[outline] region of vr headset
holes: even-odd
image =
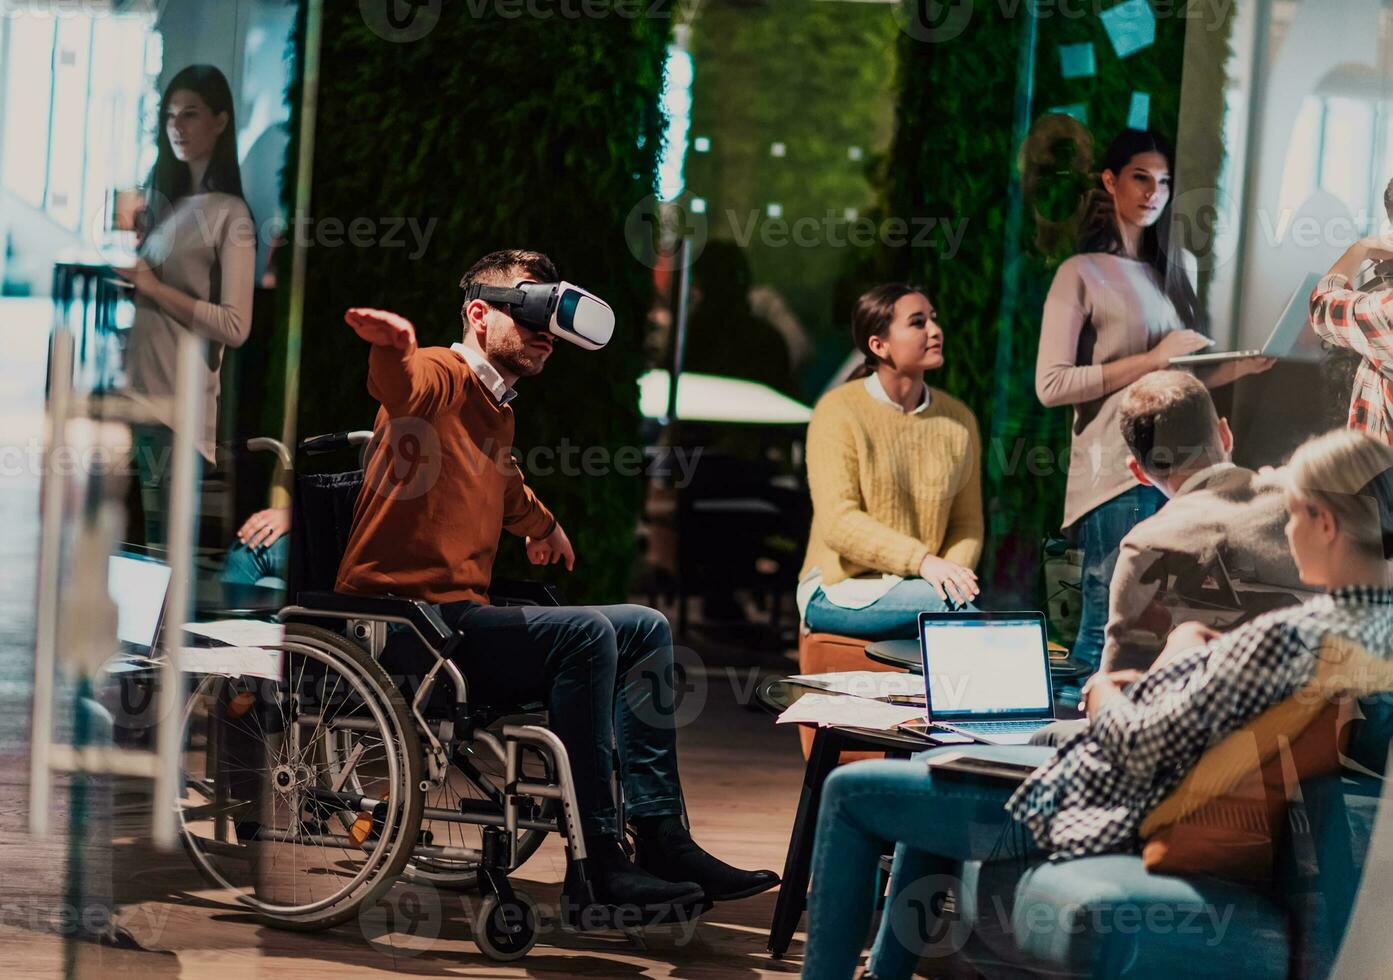
[[[612,308],[597,296],[582,288],[564,281],[548,283],[523,282],[514,288],[475,283],[465,290],[464,302],[479,299],[492,305],[506,308],[516,322],[531,330],[545,332],[588,350],[602,349],[613,336],[615,320]]]

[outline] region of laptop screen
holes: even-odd
[[[108,574],[108,592],[118,611],[118,639],[123,643],[147,650],[153,648],[159,626],[171,576],[170,568],[161,561],[135,556],[118,554],[109,557]]]
[[[936,720],[965,720],[979,717],[1008,718],[1050,717],[1054,711],[1043,620],[1037,616],[955,614],[941,618],[926,616],[921,619],[921,650],[924,662],[930,717]]]

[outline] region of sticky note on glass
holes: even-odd
[[[1147,92],[1134,91],[1131,95],[1127,126],[1131,129],[1138,130],[1146,130],[1149,125],[1149,106],[1150,96]]]
[[[1096,61],[1093,43],[1059,45],[1060,69],[1062,78],[1069,79],[1094,76],[1096,72]]]
[[[1155,17],[1148,0],[1125,0],[1099,15],[1118,58],[1124,58],[1154,43],[1156,26]]]
[[[1071,116],[1083,123],[1087,124],[1087,108],[1085,104],[1081,103],[1075,103],[1066,105],[1053,107],[1046,112]]]

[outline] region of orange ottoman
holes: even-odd
[[[804,674],[866,670],[896,672],[895,668],[872,661],[865,654],[865,647],[873,641],[828,633],[815,632],[801,634],[799,644],[799,673]],[[883,752],[842,752],[840,763],[885,757]],[[815,732],[809,726],[798,726],[805,761],[809,756]]]

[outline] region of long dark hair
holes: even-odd
[[[852,314],[852,335],[855,346],[864,356],[864,362],[852,371],[848,380],[862,379],[874,373],[881,360],[870,349],[869,341],[873,337],[883,336],[888,330],[893,321],[895,304],[904,296],[917,293],[927,295],[926,291],[921,287],[904,283],[887,283],[875,287],[862,294],[858,300]]]
[[[232,94],[227,79],[219,69],[210,65],[191,65],[178,72],[167,86],[161,100],[157,133],[157,156],[149,178],[145,219],[148,231],[162,220],[180,199],[193,193],[218,192],[244,198],[236,146],[236,122]],[[215,145],[200,187],[192,188],[192,175],[188,165],[176,157],[169,140],[166,116],[171,95],[180,90],[193,92],[199,96],[213,114],[227,113],[227,124]]]
[[[1101,177],[1102,171],[1109,171],[1118,177],[1132,159],[1141,154],[1153,152],[1164,156],[1171,171],[1174,188],[1175,156],[1172,145],[1156,131],[1127,129],[1121,132],[1108,147],[1099,165],[1098,183],[1080,233],[1078,251],[1123,254],[1124,247],[1112,198],[1103,187]],[[1143,230],[1139,258],[1152,266],[1165,294],[1170,301],[1183,325],[1188,329],[1202,330],[1202,317],[1197,296],[1176,250],[1172,250],[1173,193],[1157,221]]]

